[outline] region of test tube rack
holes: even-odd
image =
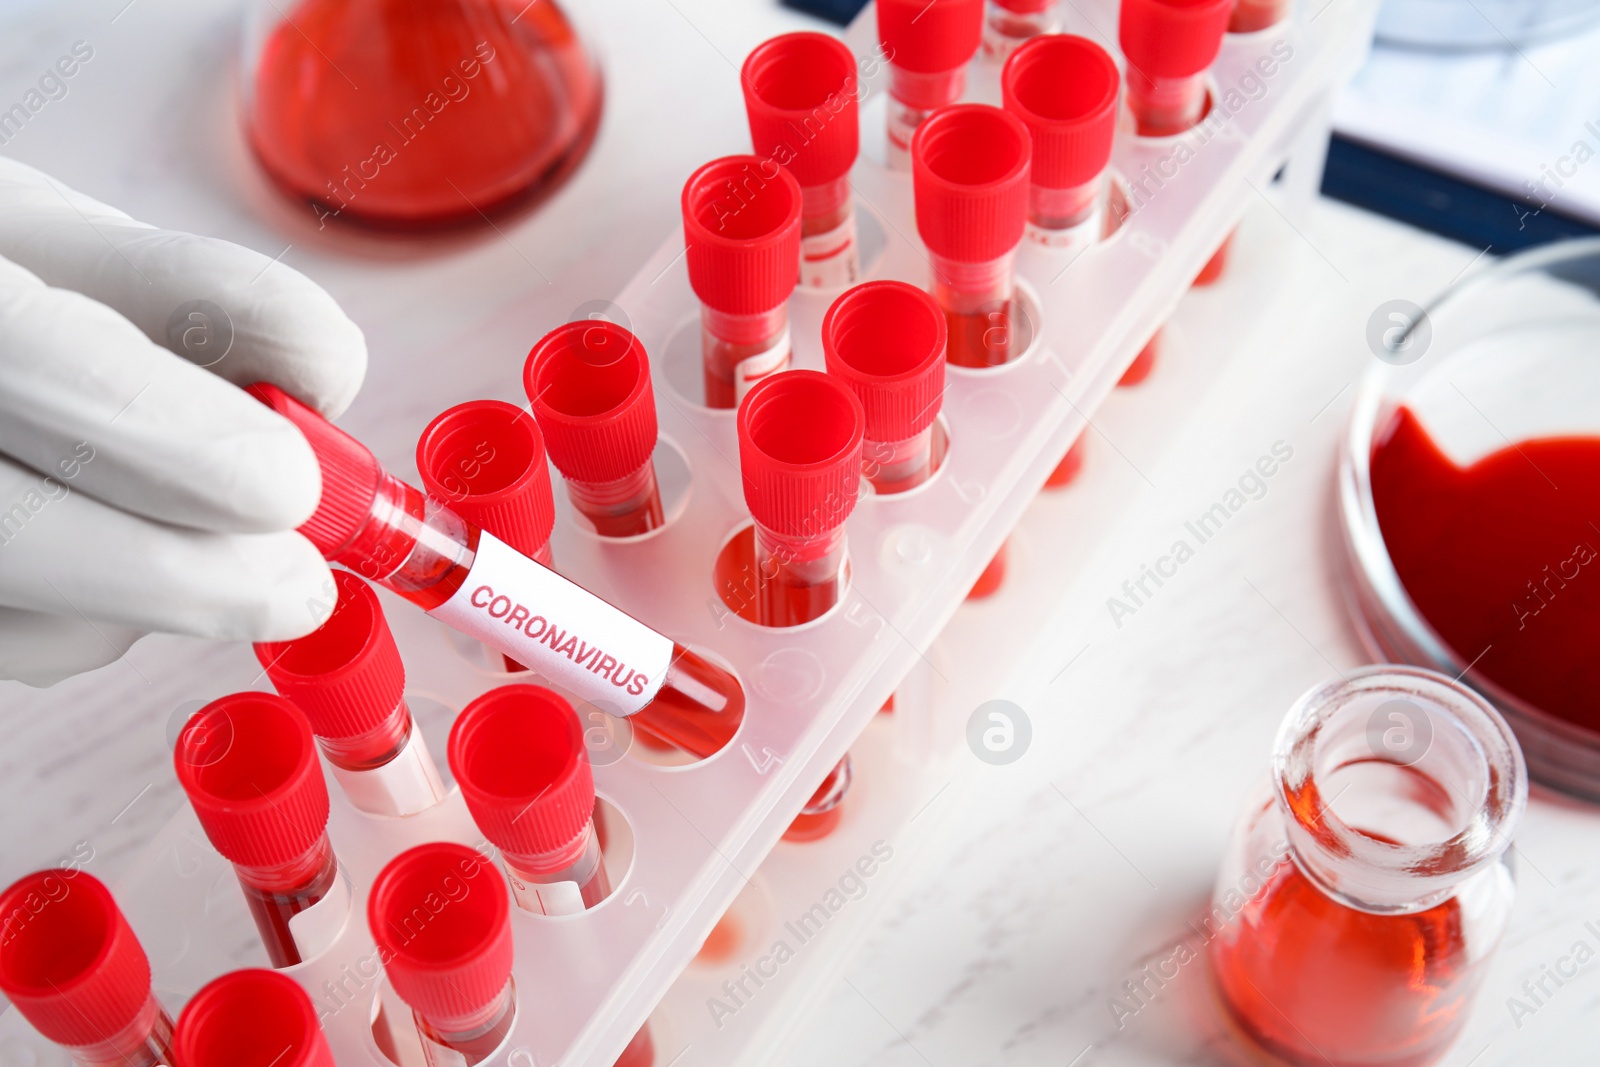
[[[687,282],[681,233],[666,241],[617,298],[613,310],[651,352],[662,441],[656,454],[669,523],[633,541],[605,542],[580,528],[560,491],[553,549],[560,571],[665,633],[733,667],[749,697],[744,727],[725,750],[702,762],[670,766],[612,730],[593,730],[596,787],[605,805],[613,896],[585,914],[551,919],[513,910],[518,1020],[489,1067],[608,1067],[667,993],[829,770],[860,740],[859,803],[875,806],[861,827],[902,826],[914,818],[949,744],[925,685],[928,650],[1086,422],[1252,202],[1264,198],[1290,218],[1317,194],[1333,96],[1358,66],[1369,40],[1376,0],[1312,0],[1276,29],[1228,38],[1210,76],[1212,120],[1176,138],[1142,139],[1120,127],[1112,158],[1120,227],[1071,261],[1025,247],[1017,263],[1031,341],[1013,363],[980,371],[949,367],[942,419],[950,450],[929,484],[896,498],[864,495],[848,523],[849,591],[825,617],[795,629],[764,629],[735,617],[712,581],[718,550],[746,523],[733,412],[703,409],[675,385],[698,372],[698,304]],[[158,991],[172,1007],[223,970],[265,962],[229,865],[215,854],[186,806],[150,844],[136,868],[113,888],[151,956]],[[360,814],[333,788],[330,837],[355,890],[351,913],[333,946],[288,971],[313,997],[339,1064],[385,1066],[370,1029],[384,981],[365,921],[366,886],[392,855],[430,839],[481,843],[457,791],[435,808],[402,820]],[[863,152],[852,175],[866,275],[927,283],[929,268],[916,234],[909,173],[887,167],[883,131],[887,79],[869,6],[846,34],[861,63]],[[449,716],[484,690],[529,676],[497,672],[480,650],[385,591],[385,607],[408,668],[408,698],[441,764]],[[771,1035],[784,1008],[775,997],[725,1020],[675,1011],[657,1035],[657,1063],[666,1063],[704,1027],[704,1046],[759,1059],[760,1047],[709,1030]],[[834,295],[799,291],[790,304],[796,366],[821,369],[820,321]],[[1069,3],[1065,27],[1115,48],[1116,0]],[[68,1062],[12,1012],[0,1018],[0,1048],[26,1051],[39,1066]],[[998,67],[978,58],[969,71],[967,99],[998,103]],[[903,690],[892,728],[873,717],[896,688]],[[771,922],[790,917],[782,907],[766,909]],[[506,367],[509,396],[521,367]]]

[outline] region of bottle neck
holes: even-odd
[[[1161,137],[1179,134],[1195,126],[1206,112],[1206,72],[1178,78],[1151,78],[1131,67],[1127,71],[1128,104],[1135,119],[1138,136]]]
[[[932,455],[934,426],[931,424],[922,431],[905,440],[890,442],[865,441],[863,451],[863,473],[879,494],[886,494],[906,491],[926,481],[933,473]]]
[[[536,881],[557,880],[586,881],[601,858],[598,839],[591,819],[573,839],[559,848],[543,853],[526,854],[501,851],[507,865],[516,873]]]
[[[946,312],[956,314],[972,314],[1009,300],[1013,294],[1013,269],[1015,250],[992,260],[975,263],[953,260],[931,252],[929,256],[933,276],[932,293]]]
[[[799,537],[780,534],[767,528],[758,522],[754,526],[756,555],[762,578],[767,581],[780,581],[789,586],[824,585],[838,580],[845,554],[845,533],[843,525],[812,537]]]
[[[319,746],[332,764],[345,770],[364,771],[387,764],[399,754],[410,738],[413,724],[407,705],[402,698],[379,723],[361,734],[342,738],[317,737]]]
[[[956,102],[965,88],[966,71],[964,66],[937,72],[925,72],[911,71],[890,62],[890,94],[897,102],[923,112],[929,112]]]
[[[72,1047],[68,1050],[74,1063],[83,1067],[167,1067],[175,1062],[171,1050],[173,1022],[152,993],[132,1020],[120,1031],[93,1045]]]
[[[1041,229],[1054,231],[1069,230],[1081,225],[1094,217],[1098,209],[1099,195],[1104,183],[1102,174],[1087,182],[1070,188],[1052,188],[1036,184],[1030,185],[1029,204],[1029,221]]]
[[[440,1047],[455,1052],[469,1052],[478,1057],[467,1062],[475,1063],[499,1044],[499,1040],[508,1032],[515,1015],[515,1001],[512,983],[508,981],[506,985],[494,999],[478,1010],[461,1016],[429,1018],[417,1014],[418,1029],[425,1039]]]
[[[384,473],[366,521],[345,544],[327,557],[429,609],[446,600],[454,590],[447,579],[463,577],[473,558],[476,531],[450,509],[390,475]]]
[[[725,344],[758,348],[770,347],[784,334],[788,327],[787,304],[781,304],[767,311],[753,314],[731,314],[702,304],[702,323],[706,334]]]
[[[607,482],[584,482],[568,479],[566,483],[568,494],[574,505],[605,536],[623,536],[645,532],[661,524],[659,493],[653,461],[648,461],[625,477]]]
[[[847,221],[850,215],[850,203],[851,189],[847,174],[833,181],[814,186],[802,187],[802,237],[810,237],[833,232]]]
[[[309,892],[332,879],[336,873],[337,866],[329,840],[325,831],[304,853],[288,862],[275,866],[256,867],[234,864],[238,878],[246,885],[261,892],[281,896],[289,896]]]

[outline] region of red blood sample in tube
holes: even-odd
[[[1036,37],[1055,33],[1059,24],[1052,13],[1056,0],[989,0],[985,16],[982,45],[985,56],[1003,61],[1025,42]]]
[[[770,39],[751,52],[741,70],[741,81],[755,154],[778,162],[795,177],[802,190],[800,285],[833,290],[855,284],[859,274],[855,222],[848,174],[859,152],[858,103],[860,92],[853,53],[837,39],[820,33],[793,33]]]
[[[887,125],[891,164],[903,167],[916,131],[932,112],[958,101],[965,87],[965,69],[982,41],[984,0],[882,0],[876,5],[878,33],[883,55],[889,59],[890,79]]]
[[[624,327],[602,320],[570,322],[546,334],[531,350],[524,365],[523,381],[533,414],[549,448],[550,458],[565,477],[569,498],[602,537],[627,537],[646,533],[663,525],[664,517],[652,456],[657,440],[658,428],[648,357],[640,341]]]
[[[330,945],[342,927],[349,904],[349,890],[340,873],[325,831],[329,813],[329,801],[311,729],[302,711],[281,696],[246,691],[214,700],[190,718],[178,736],[174,759],[177,775],[210,842],[232,864],[273,967],[286,967],[314,957]]]
[[[177,1067],[337,1067],[309,997],[297,982],[282,973],[263,969],[246,969],[223,975],[204,986],[185,1006],[178,1021],[174,1043]]]
[[[516,1005],[511,978],[513,951],[508,894],[503,877],[481,854],[463,844],[435,842],[408,849],[385,866],[374,881],[368,899],[368,922],[394,992],[411,1007],[428,1062],[436,1067],[478,1064],[494,1053],[504,1041],[515,1021]]]
[[[1062,459],[1047,478],[1045,484],[1045,489],[1059,489],[1071,484],[1081,472],[1085,461],[1088,444],[1088,433],[1081,433],[1070,447]]]
[[[1228,264],[1232,246],[1237,230],[1228,235],[1193,280],[1192,285],[1196,287],[1210,286],[1222,277]]]
[[[773,159],[744,155],[720,158],[700,168],[686,181],[681,198],[689,280],[702,305],[702,346],[706,405],[715,408],[734,408],[755,383],[788,367],[792,350],[786,303],[797,282],[804,194],[793,175]]]
[[[987,105],[967,104],[944,108],[921,125],[913,140],[913,184],[918,231],[929,251],[933,277],[932,292],[947,316],[947,360],[960,367],[1000,366],[1018,354],[1012,351],[1013,260],[1026,225],[1032,145],[1027,128],[1014,116]]]
[[[1008,565],[1008,543],[1003,542],[1001,547],[985,568],[967,595],[968,600],[984,599],[998,591],[1003,584]]]
[[[1032,146],[1028,211],[1029,237],[1049,247],[1071,244],[1064,234],[1097,218],[1113,143],[1120,75],[1110,55],[1095,42],[1069,34],[1037,37],[1021,47],[1008,59],[1002,74],[1002,93],[1005,110],[1020,119],[1029,131]]]
[[[299,529],[327,559],[341,563],[396,592],[457,629],[522,662],[582,700],[612,714],[641,716],[636,722],[696,757],[719,751],[736,732],[744,712],[744,693],[731,673],[656,632],[464,520],[456,512],[388,474],[364,446],[274,386],[259,382],[248,390],[292,422],[306,437],[321,468],[323,491],[317,510]]]
[[[1140,136],[1161,137],[1179,134],[1197,124],[1206,112],[1205,75],[1219,53],[1234,0],[1124,0],[1120,8],[1119,39],[1127,63],[1128,103]]]
[[[66,1049],[80,1067],[155,1067],[174,1064],[171,1047],[173,1023],[151,991],[151,969],[145,953],[108,889],[93,876],[75,869],[50,869],[27,875],[0,893],[0,990],[41,1035]]]
[[[1156,332],[1144,346],[1129,365],[1119,380],[1118,385],[1122,387],[1132,387],[1141,383],[1149,377],[1159,356],[1163,337],[1163,327],[1158,327]]]
[[[946,324],[943,312],[929,294],[901,281],[873,281],[853,288],[835,300],[824,317],[821,331],[827,372],[845,384],[860,401],[864,415],[863,472],[879,494],[901,492],[922,484],[934,473],[934,425],[941,406],[945,375]]]
[[[1228,33],[1252,33],[1267,29],[1278,24],[1288,16],[1291,8],[1290,0],[1235,0],[1228,24]]]
[[[349,801],[365,812],[388,816],[404,816],[426,809],[443,798],[445,791],[432,758],[404,700],[405,669],[375,592],[351,571],[334,572],[337,601],[333,612],[321,627],[305,637],[285,642],[256,643],[255,651],[275,689],[303,712]]]
[[[840,823],[843,812],[843,801],[850,787],[853,775],[849,753],[829,772],[800,813],[782,835],[783,840],[798,843],[804,843],[819,840],[832,833]]]

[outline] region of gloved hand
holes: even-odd
[[[313,512],[320,494],[320,477],[310,449],[294,427],[236,386],[271,381],[333,418],[351,402],[366,370],[363,334],[324,291],[294,269],[228,242],[151,228],[11,160],[0,159],[0,676],[42,686],[113,661],[145,632],[158,630],[222,639],[283,640],[309,633],[330,601],[331,577],[320,555],[293,529]]]

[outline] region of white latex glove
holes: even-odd
[[[351,402],[366,370],[365,339],[329,295],[297,271],[228,242],[151,228],[13,161],[0,158],[0,676],[42,686],[113,661],[147,631],[165,631],[222,639],[283,640],[309,633],[332,580],[319,554],[293,529],[313,512],[321,490],[318,470],[308,445],[290,424],[236,387],[258,381],[273,382],[333,418]]]

